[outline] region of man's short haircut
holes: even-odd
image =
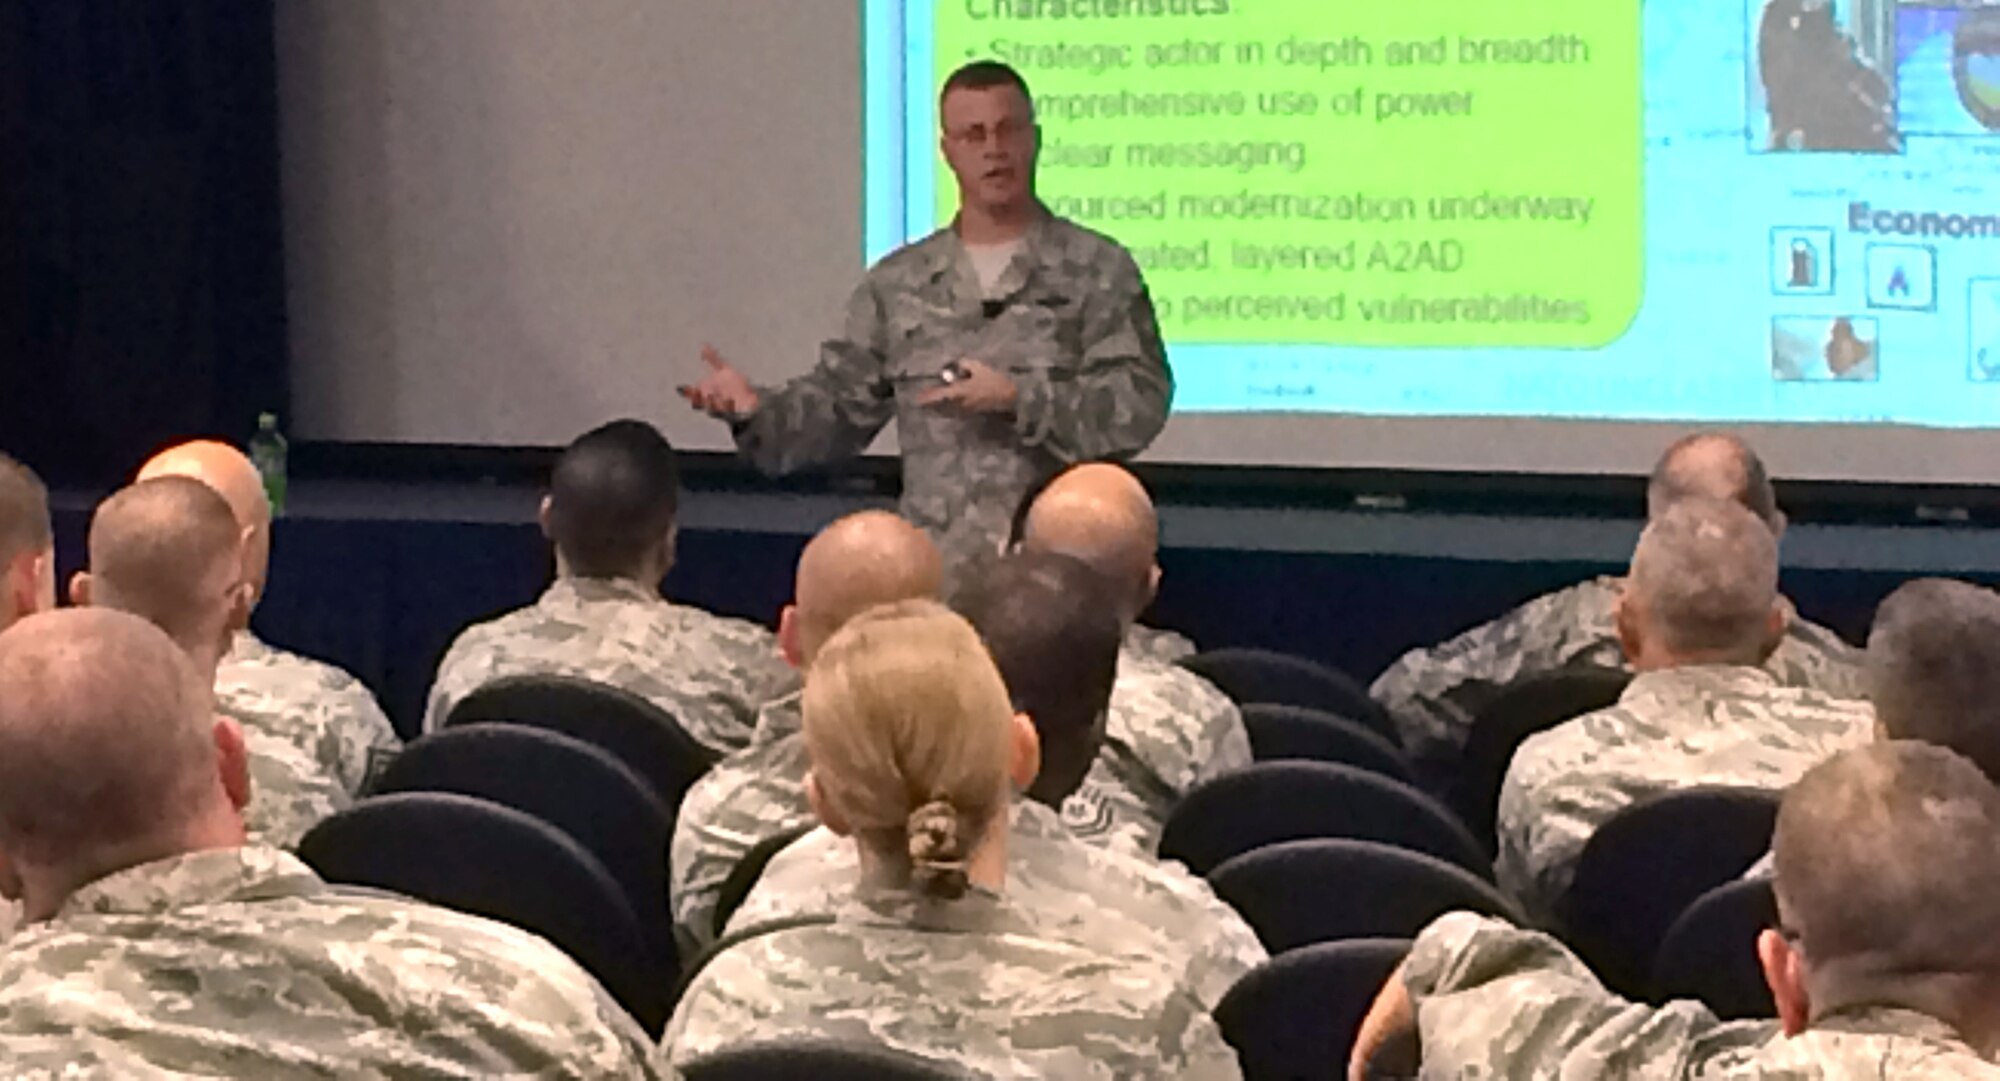
[[[1033,97],[1025,79],[1015,68],[999,60],[981,59],[964,64],[949,75],[939,93],[939,104],[941,109],[945,99],[952,93],[959,90],[979,90],[1008,86],[1016,88],[1029,103],[1032,110]]]
[[[1670,650],[1687,655],[1749,655],[1765,644],[1770,615],[1777,600],[1777,539],[1764,523],[1738,503],[1690,497],[1667,506],[1645,529],[1634,556],[1627,588],[1641,595],[1654,630]]]
[[[1738,503],[1776,532],[1782,523],[1773,487],[1763,462],[1749,445],[1739,438],[1726,433],[1704,432],[1687,435],[1669,446],[1659,459],[1649,479],[1647,494],[1649,517],[1653,517],[1672,504],[1686,498],[1726,499]]]
[[[611,422],[580,436],[564,450],[554,469],[550,486],[549,526],[552,540],[572,573],[583,577],[606,578],[635,573],[646,556],[665,540],[677,517],[678,473],[672,446],[656,428],[642,421],[625,419]]]
[[[33,471],[19,461],[0,453],[0,566],[10,563],[20,555],[44,552],[54,543],[46,487]]]
[[[1808,964],[1821,968],[1844,960],[1859,968],[1861,977],[1888,980],[1942,973],[2000,974],[2000,841],[2000,793],[1973,764],[1948,749],[1914,741],[1880,742],[1841,753],[1807,772],[1784,798],[1774,836],[1775,886],[1791,929],[1797,932]]]
[[[0,843],[14,859],[44,866],[77,868],[99,874],[116,868],[97,862],[138,841],[169,834],[201,810],[203,789],[216,783],[216,752],[212,734],[212,696],[183,653],[161,630],[130,614],[95,608],[72,608],[29,617],[0,634]]]
[[[1111,588],[1088,565],[1072,557],[1046,552],[1016,552],[998,560],[958,591],[952,605],[979,633],[997,665],[1015,708],[1032,716],[1047,753],[1079,751],[1093,757],[1097,748],[1081,746],[1096,737],[1098,720],[1108,708],[1124,629]]]
[[[1868,640],[1865,663],[1869,692],[1882,733],[1890,739],[1916,740],[1944,746],[1957,752],[2000,782],[2000,594],[1965,582],[1932,578],[1905,582],[1879,605]]]
[[[151,622],[187,648],[211,630],[212,618],[228,604],[227,586],[241,579],[241,532],[228,503],[206,484],[188,477],[169,475],[139,482],[112,494],[94,511],[88,541],[93,605],[130,613]]]

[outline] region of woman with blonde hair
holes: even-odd
[[[1174,968],[1146,955],[1139,941],[1124,955],[1033,925],[1005,896],[1009,807],[1015,791],[1032,783],[1040,757],[1033,726],[1013,710],[998,671],[969,624],[933,601],[909,601],[874,609],[851,621],[821,649],[806,676],[802,706],[805,742],[812,765],[807,794],[824,824],[856,845],[861,871],[854,890],[823,919],[786,921],[738,931],[692,980],[661,1045],[662,1064],[670,1074],[706,1054],[738,1044],[785,1038],[831,1038],[895,1047],[998,1078],[1239,1077],[1235,1059]]]

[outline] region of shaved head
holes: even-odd
[[[1051,481],[1029,508],[1022,532],[1022,549],[1064,555],[1085,563],[1109,582],[1122,603],[1121,616],[1130,623],[1151,603],[1157,577],[1158,522],[1153,502],[1140,481],[1124,468],[1108,463],[1090,463],[1072,467]]]
[[[1920,579],[1903,584],[1880,604],[1868,639],[1865,662],[1870,697],[1881,733],[1888,739],[1925,741],[1954,750],[2000,782],[2000,594],[1965,582],[1943,579]]]
[[[31,617],[0,634],[0,849],[15,866],[82,866],[78,884],[117,866],[118,855],[175,832],[207,808],[206,801],[218,788],[210,693],[180,649],[159,629],[133,615],[101,609],[68,609]]]
[[[797,566],[793,614],[800,660],[809,664],[825,641],[856,615],[872,607],[906,600],[938,598],[942,586],[942,561],[934,544],[924,532],[891,512],[865,510],[836,520],[807,543]]]
[[[1776,538],[1763,522],[1737,503],[1689,497],[1671,504],[1649,523],[1636,549],[1621,606],[1621,620],[1638,621],[1628,632],[1682,661],[1760,664],[1776,642],[1772,615],[1779,610]]]
[[[1704,432],[1686,436],[1672,444],[1661,456],[1648,482],[1648,518],[1656,518],[1668,507],[1682,499],[1695,498],[1736,502],[1765,524],[1775,534],[1782,533],[1786,521],[1776,505],[1775,494],[1763,463],[1751,448],[1739,438],[1725,433]]]
[[[235,517],[220,495],[203,483],[183,476],[163,476],[132,485],[107,498],[94,513],[88,539],[90,567],[78,591],[86,603],[135,615],[162,629],[188,653],[209,663],[221,653],[248,603],[241,593],[241,541]]]
[[[1783,921],[1798,935],[1802,952],[1819,985],[1812,994],[1816,1013],[1854,1003],[1905,1004],[1917,984],[1939,976],[1973,977],[1991,991],[2000,961],[2000,843],[2000,793],[1974,765],[1945,748],[1897,740],[1840,753],[1804,775],[1783,800],[1774,836],[1775,888]],[[1949,1009],[1933,1013],[1952,1023]]]
[[[135,480],[143,481],[165,476],[182,476],[202,482],[223,498],[246,537],[243,572],[257,597],[261,597],[268,574],[272,512],[259,472],[244,453],[226,443],[205,440],[183,443],[160,452],[142,466]]]

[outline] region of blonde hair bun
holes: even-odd
[[[927,895],[947,899],[961,898],[969,887],[964,833],[958,811],[947,800],[935,799],[922,805],[910,814],[907,825],[907,834],[912,883]]]

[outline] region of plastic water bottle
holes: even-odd
[[[249,442],[248,452],[252,463],[259,473],[274,516],[280,515],[284,512],[287,490],[287,470],[288,442],[279,430],[277,414],[269,412],[259,414],[257,430]]]

